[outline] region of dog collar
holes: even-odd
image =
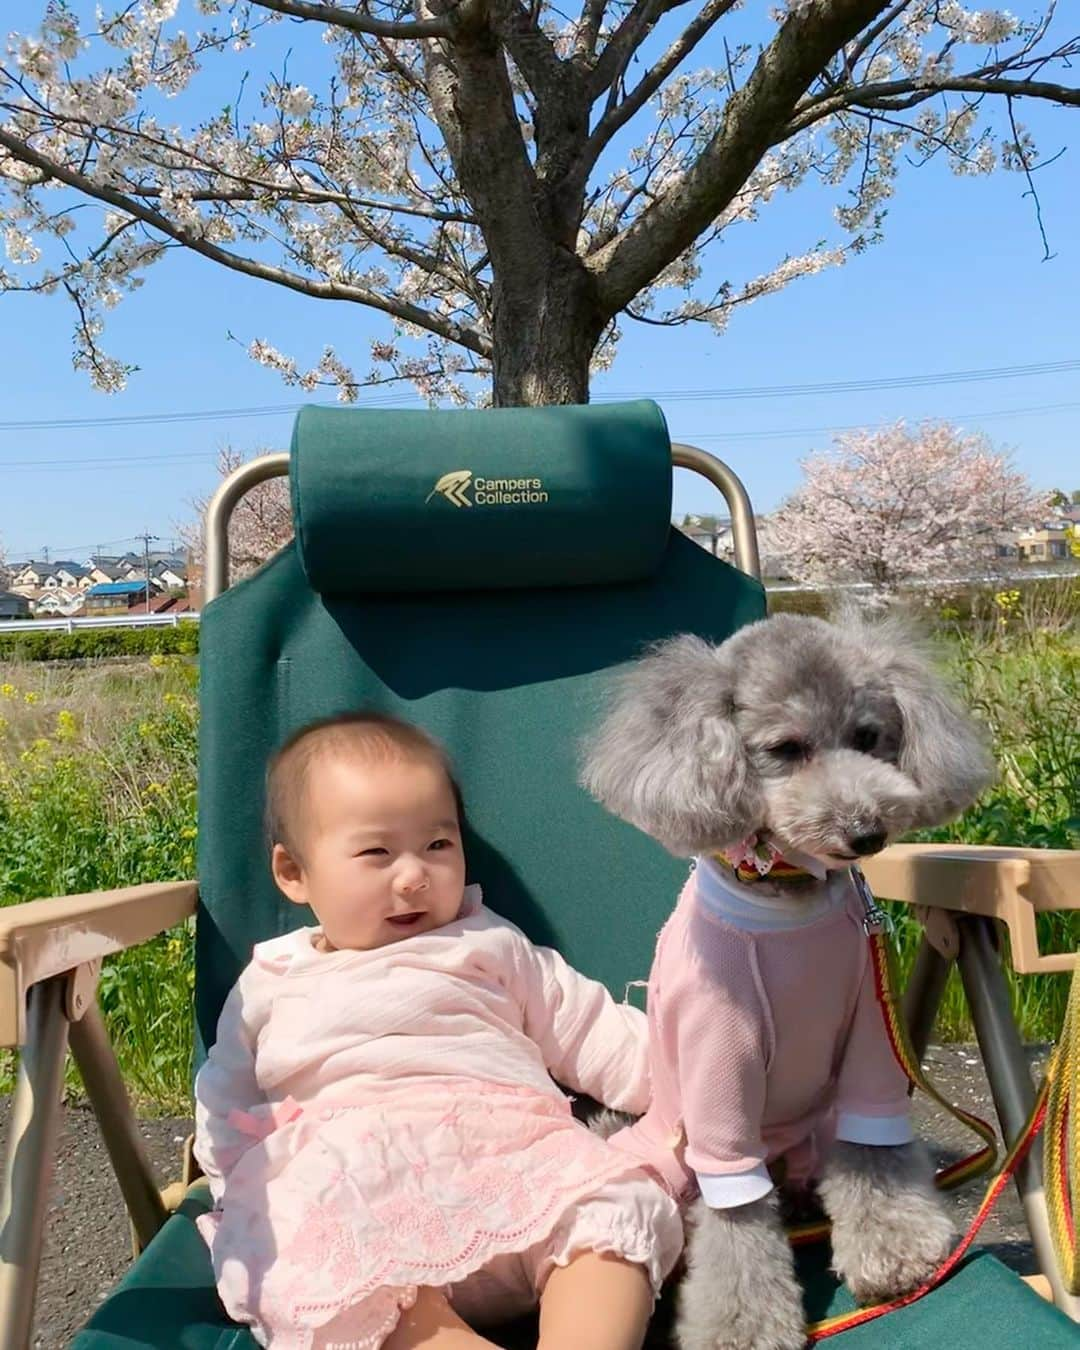
[[[764,880],[775,882],[818,882],[825,879],[826,870],[818,860],[799,854],[795,859],[785,857],[772,842],[756,833],[748,836],[734,845],[710,854],[712,860],[731,873],[741,884],[751,884]]]

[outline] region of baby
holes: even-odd
[[[617,1109],[640,1114],[649,1103],[645,1018],[481,905],[478,887],[465,885],[461,797],[442,750],[416,727],[390,717],[356,712],[314,723],[294,735],[272,759],[267,780],[273,879],[288,900],[311,908],[318,923],[259,944],[222,1010],[216,1042],[196,1080],[196,1155],[210,1181],[215,1209],[200,1220],[225,1309],[273,1350],[400,1350],[492,1346],[472,1326],[512,1317],[539,1305],[542,1350],[634,1350],[642,1344],[654,1298],[682,1248],[678,1207],[632,1158],[613,1149],[577,1121],[555,1080]]]

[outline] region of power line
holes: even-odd
[[[98,539],[88,542],[74,545],[52,546],[47,550],[59,560],[73,560],[77,557],[86,556],[100,556],[105,549],[122,544],[134,543],[142,539],[144,535],[137,535],[102,541]],[[30,559],[34,559],[34,550],[25,548],[10,548],[6,551],[14,557]],[[177,541],[175,537],[170,537],[170,543],[175,547]],[[43,556],[41,561],[48,561]]]
[[[122,468],[131,465],[152,465],[217,459],[216,452],[181,451],[158,454],[71,459],[0,461],[0,469],[6,472],[34,472],[48,470],[78,471]],[[829,434],[848,431],[881,429],[894,424],[900,418],[894,417],[876,423],[836,424],[807,427],[721,432],[679,432],[675,438],[697,442],[747,443]],[[940,414],[931,419],[909,419],[914,421],[931,420],[956,422],[1006,419],[1080,408],[1080,400],[1056,403],[1033,405],[1018,408]]]
[[[667,402],[676,401],[708,401],[813,396],[835,393],[865,392],[938,386],[963,383],[974,383],[1038,375],[1067,373],[1080,369],[1080,359],[1035,365],[1006,367],[970,371],[948,372],[932,375],[895,376],[861,380],[825,382],[802,385],[747,386],[728,389],[665,391],[634,395],[627,393],[599,396],[596,401],[608,401],[630,397],[650,397]]]
[[[883,429],[901,420],[915,422],[932,421],[959,422],[981,420],[996,420],[1080,408],[1080,401],[1053,403],[1005,410],[936,415],[930,418],[893,418],[876,423],[836,424],[832,425],[759,431],[681,433],[678,439],[686,438],[691,441],[739,442],[793,438],[842,432]]]
[[[1080,358],[1062,361],[905,376],[885,376],[866,379],[798,384],[681,390],[624,390],[596,392],[593,402],[602,403],[645,397],[667,402],[692,401],[718,401],[805,396],[927,387],[1070,373],[1080,370]],[[78,418],[19,421],[0,421],[0,431],[50,430],[227,420],[290,415],[306,405],[301,402],[284,404],[192,411],[175,410],[167,412]],[[399,407],[412,401],[396,393],[369,396],[355,407]]]
[[[0,470],[31,470],[41,468],[63,468],[72,469],[130,465],[199,460],[217,460],[217,452],[199,451],[183,451],[158,454],[69,459],[0,461]]]

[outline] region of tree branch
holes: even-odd
[[[481,29],[460,36],[451,53],[442,43],[423,44],[430,104],[464,194],[484,224],[485,241],[504,287],[511,287],[527,278],[534,281],[544,268],[547,242],[540,223],[537,179],[521,134],[503,43],[495,32]],[[425,6],[434,0],[420,0]]]
[[[461,345],[481,356],[490,357],[491,341],[477,330],[460,326],[411,303],[388,297],[366,288],[305,277],[297,273],[233,253],[179,226],[152,208],[114,189],[96,182],[82,173],[50,160],[0,127],[0,143],[14,158],[95,199],[106,202],[145,223],[191,250],[242,274],[269,281],[300,293],[322,299],[350,301],[363,304]]]
[[[627,13],[606,44],[595,64],[589,80],[588,91],[592,99],[599,97],[605,90],[614,89],[634,53],[654,26],[664,14],[686,2],[686,0],[637,0],[632,9]]]
[[[680,256],[735,196],[790,118],[800,99],[837,51],[887,6],[884,0],[822,0],[790,12],[772,42],[761,54],[746,84],[727,99],[719,128],[685,175],[645,210],[621,234],[585,261],[595,276],[601,304],[608,315],[618,312],[666,266]]]
[[[538,100],[555,91],[562,83],[564,78],[563,65],[550,38],[541,29],[533,17],[518,0],[514,0],[507,8],[504,20],[499,26],[508,51]]]
[[[252,0],[258,7],[289,16],[344,28],[351,31],[390,39],[449,38],[453,35],[453,24],[447,19],[439,18],[411,21],[394,21],[380,20],[356,10],[347,10],[334,5],[310,2],[306,0]]]
[[[1022,166],[1034,205],[1036,219],[1044,250],[1043,261],[1048,261],[1054,256],[1051,252],[1042,217],[1041,204],[1032,174],[1032,167],[1025,151],[1019,129],[1016,123],[1012,100],[1008,98],[1007,104],[1010,123],[1013,133],[1017,156]]]
[[[849,47],[843,53],[846,68],[849,74],[872,44],[889,26],[909,6],[910,0],[897,0],[890,9]]]
[[[967,76],[945,77],[930,84],[921,85],[915,80],[880,82],[837,91],[807,102],[782,129],[777,141],[784,140],[823,119],[847,108],[860,108],[890,111],[903,111],[945,92],[961,92],[1004,95],[1008,97],[1035,97],[1068,106],[1080,106],[1080,90],[1048,82],[973,75]]]
[[[576,64],[583,65],[591,62],[594,56],[600,30],[609,0],[585,0],[572,58]]]
[[[739,0],[708,0],[699,13],[629,94],[611,110],[606,112],[586,143],[579,164],[574,166],[574,172],[581,174],[584,181],[604,148],[618,131],[638,112],[682,62],[719,19],[737,4]]]
[[[181,168],[188,172],[239,184],[239,190],[202,189],[187,194],[192,201],[230,203],[271,199],[314,205],[326,204],[365,210],[382,211],[445,223],[478,224],[476,217],[470,212],[434,207],[430,208],[356,196],[326,188],[288,187],[277,181],[232,171],[197,154],[189,148],[175,146],[160,137],[148,135],[143,129],[114,125],[107,128],[111,135],[147,145],[167,156],[177,156],[188,162],[179,165],[144,152],[146,159],[172,175]],[[101,141],[101,127],[85,118],[67,114],[59,116],[42,107],[39,113],[41,121],[67,134],[70,128],[79,127],[86,135],[88,145],[79,171],[85,170],[90,148],[97,137]],[[139,197],[159,197],[163,189],[155,185],[128,183],[125,190]],[[20,110],[18,105],[0,101],[0,109],[16,115]],[[6,74],[4,67],[0,65],[0,75]]]

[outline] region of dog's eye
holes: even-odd
[[[768,752],[775,757],[786,762],[794,762],[808,757],[808,746],[804,742],[792,739],[784,741],[770,747]]]
[[[856,727],[852,740],[852,746],[857,752],[871,754],[879,743],[879,733],[877,728],[870,726]]]

